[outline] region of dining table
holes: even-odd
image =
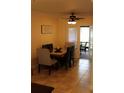
[[[51,51],[50,54],[52,56],[64,56],[62,55],[66,54],[67,50],[63,48],[59,51],[56,51],[56,49],[53,49],[52,53]]]
[[[50,53],[51,58],[57,60],[57,61],[60,67],[61,62],[60,64],[60,62],[62,58],[63,58],[67,51],[65,48],[63,48],[59,51],[55,51],[57,50],[55,49],[51,52]]]

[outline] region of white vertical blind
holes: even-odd
[[[76,42],[77,40],[77,35],[76,28],[69,28],[69,35],[68,33],[69,37],[68,38],[69,42]]]
[[[74,44],[76,49],[77,43],[77,29],[73,27],[70,27],[68,33],[68,41],[70,44]]]

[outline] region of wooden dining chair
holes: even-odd
[[[51,73],[51,67],[57,63],[58,62],[54,59],[51,59],[50,54],[50,53],[49,49],[42,48],[38,48],[37,51],[38,57],[38,61],[39,71],[40,73],[40,66],[42,65],[43,66],[47,66],[49,69],[49,76]]]
[[[59,58],[59,62],[60,61],[62,65],[64,65],[67,70],[69,66],[70,68],[71,60],[71,47],[67,47],[67,51],[65,55]]]
[[[70,53],[72,63],[70,64],[71,67],[71,64],[73,64],[74,67],[74,54],[75,46],[73,46],[75,45],[71,46],[71,53],[70,51],[71,55]]]

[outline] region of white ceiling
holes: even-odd
[[[74,14],[87,15],[92,15],[93,11],[93,5],[92,0],[32,0],[32,2],[31,6],[32,10],[39,11],[44,13],[59,14],[70,14],[72,12],[76,13]]]

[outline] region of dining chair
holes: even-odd
[[[49,69],[49,76],[51,74],[51,70],[52,66],[53,66],[58,62],[54,59],[51,59],[50,54],[50,53],[49,49],[42,48],[38,48],[37,51],[38,57],[38,61],[39,71],[40,73],[40,66],[42,65],[43,66],[47,66]]]
[[[42,45],[42,48],[50,49],[49,50],[51,53],[53,50],[53,44],[51,43],[47,44]]]
[[[75,46],[73,46],[75,45],[71,46],[71,53],[70,51],[71,60],[73,64],[74,67],[74,52]],[[70,65],[71,67],[71,64]]]
[[[70,68],[71,60],[71,47],[67,47],[67,51],[65,55],[60,58],[59,59],[62,65],[63,64],[67,70],[69,66]]]
[[[86,51],[87,47],[86,49],[87,43],[88,42],[80,42],[80,51],[82,51],[86,52]]]

